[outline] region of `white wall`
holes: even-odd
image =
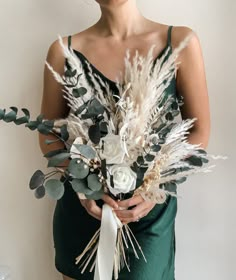
[[[235,133],[234,129],[236,93],[234,64],[235,36],[235,22],[233,22],[233,13],[236,9],[234,0],[184,0],[172,1],[138,0],[140,8],[146,16],[158,21],[174,25],[186,25],[192,27],[199,35],[202,45],[205,61],[210,99],[212,122],[212,129],[208,151],[213,154],[229,155],[229,160],[216,162],[217,166],[211,174],[192,177],[178,189],[183,198],[179,202],[179,207],[176,222],[177,253],[176,260],[176,280],[223,280],[235,279],[236,240],[235,203],[236,192],[233,173],[235,165]],[[27,187],[29,178],[36,169],[45,167],[46,161],[42,159],[37,140],[37,134],[20,127],[0,122],[0,152],[1,158],[0,179],[0,264],[6,264],[11,267],[13,280],[56,280],[61,278],[54,268],[54,255],[52,237],[52,218],[54,202],[47,198],[37,201]],[[0,108],[12,106],[29,108],[35,117],[39,112],[42,89],[43,68],[47,50],[51,42],[57,38],[57,34],[65,35],[77,32],[93,23],[98,18],[99,10],[93,0],[50,1],[46,0],[37,1],[33,0],[6,1],[0,0],[0,90]]]

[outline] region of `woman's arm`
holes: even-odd
[[[181,40],[183,40],[186,36],[192,32],[193,34],[187,47],[183,49],[179,56],[178,61],[180,61],[179,68],[177,72],[177,92],[185,98],[183,100],[184,104],[180,108],[182,117],[183,119],[196,117],[196,119],[188,137],[188,141],[192,144],[201,144],[202,148],[206,148],[209,142],[210,128],[210,114],[208,94],[205,70],[202,52],[199,40],[195,32],[187,27],[174,27],[172,31],[172,44],[173,48],[177,47]]]
[[[69,112],[69,108],[67,105],[66,99],[63,96],[63,91],[62,93],[63,86],[58,83],[53,76],[50,70],[49,70],[45,64],[44,73],[44,80],[43,95],[41,107],[41,114],[44,114],[44,118],[51,119],[66,118]],[[59,41],[53,42],[48,51],[47,57],[47,61],[54,69],[57,72],[61,75],[64,73],[64,66],[65,60]],[[53,135],[44,135],[39,132],[39,141],[41,150],[44,154],[52,150],[64,148],[64,143],[61,141],[48,145],[44,143],[45,139],[59,139]],[[85,199],[80,201],[82,205],[90,215],[97,219],[101,220],[102,211],[100,207],[96,203],[94,200]],[[116,202],[109,196],[104,194],[102,198],[105,202],[113,208],[117,208],[118,206]],[[60,164],[60,166],[65,166],[65,168],[69,164],[69,160],[67,160]],[[66,45],[66,39],[63,39],[64,43]]]
[[[181,62],[181,63],[177,72],[177,92],[184,97],[184,105],[180,107],[181,113],[183,119],[196,117],[198,119],[194,122],[194,126],[190,131],[188,138],[189,143],[194,144],[201,144],[202,148],[206,148],[208,144],[210,131],[210,117],[208,95],[205,73],[204,64],[200,44],[197,35],[194,33],[187,47],[183,49],[177,60]],[[149,213],[155,205],[155,203],[145,201],[140,195],[118,202],[118,206],[126,208],[136,206],[130,210],[114,210],[119,219],[124,223],[134,222],[141,217],[143,217]],[[174,27],[172,31],[172,44],[173,48],[178,47],[180,42],[191,32],[193,32],[190,28],[184,27]]]
[[[68,116],[69,110],[66,100],[63,96],[63,86],[58,83],[53,76],[51,72],[45,64],[44,70],[44,74],[43,93],[41,105],[41,114],[43,114],[45,119],[53,119],[64,118]],[[62,75],[64,72],[64,67],[65,59],[60,45],[58,39],[51,44],[49,48],[46,59],[49,64],[53,67],[55,71]],[[57,138],[54,134],[44,135],[39,133],[39,142],[41,150],[44,154],[52,150],[60,149],[64,147],[64,143],[62,141],[58,141],[49,145],[45,144],[45,139],[51,139],[56,140]]]

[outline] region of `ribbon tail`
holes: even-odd
[[[114,258],[116,246],[117,233],[118,227],[117,221],[110,206],[106,204],[103,205],[102,214],[101,227],[100,232],[99,243],[97,252],[95,272],[94,276],[94,280],[111,280],[113,271],[114,262]]]

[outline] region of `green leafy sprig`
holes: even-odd
[[[69,137],[69,134],[67,129],[67,125],[63,125],[60,129],[60,133],[58,134],[53,131],[54,125],[54,120],[44,120],[44,115],[40,114],[35,120],[30,120],[30,113],[28,109],[24,108],[21,109],[24,114],[23,116],[18,117],[18,107],[10,107],[11,111],[7,112],[6,113],[6,109],[0,109],[0,120],[8,123],[12,122],[18,125],[24,125],[31,130],[36,130],[40,133],[46,135],[52,134],[56,136],[57,139],[53,140],[49,139],[45,139],[45,143],[49,145],[58,141],[62,141],[65,145],[65,149],[60,149],[54,150],[44,154],[44,157],[49,158],[48,162],[47,167],[60,167],[59,164],[70,158],[70,154],[68,151],[68,145],[67,141]],[[35,171],[30,180],[29,185],[30,189],[35,191],[36,198],[40,198],[44,197],[46,192],[47,192],[49,196],[55,199],[59,199],[63,196],[64,192],[64,187],[63,183],[59,180],[55,179],[47,179],[58,173],[60,173],[63,171],[57,170],[44,174],[41,170]]]

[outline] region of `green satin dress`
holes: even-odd
[[[119,274],[119,280],[175,280],[175,219],[177,211],[177,198],[168,195],[166,203],[154,207],[147,216],[143,217],[139,222],[134,222],[129,224],[142,249],[147,260],[147,264],[140,255],[140,259],[136,259],[132,251],[128,251],[127,254],[129,261],[131,272],[129,272],[125,266]],[[66,182],[65,194],[57,203],[55,208],[53,220],[53,232],[55,252],[55,265],[58,271],[74,279],[89,280],[93,279],[94,273],[86,271],[82,275],[79,266],[75,264],[75,258],[81,253],[96,231],[100,226],[100,222],[88,214],[85,209],[81,206],[76,194],[68,182]],[[84,55],[78,51],[74,50],[80,59],[86,69],[87,65],[86,62],[89,63],[93,71],[108,83],[115,93],[117,88],[115,83],[106,77],[88,61]],[[169,26],[166,46],[154,61],[161,57],[168,48],[168,55],[172,52],[171,43],[171,32],[172,26]],[[167,90],[169,94],[177,95],[176,88],[176,81],[174,77]],[[71,35],[68,39],[69,48],[71,43]],[[102,206],[103,202],[99,200],[97,205]],[[61,180],[65,179],[62,176]]]

